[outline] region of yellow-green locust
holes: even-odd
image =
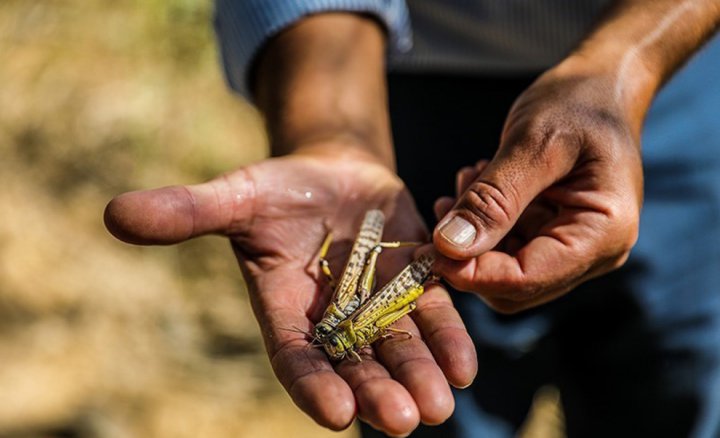
[[[320,264],[322,272],[328,277],[330,284],[334,289],[330,302],[321,319],[315,326],[312,333],[313,338],[322,343],[324,339],[337,325],[341,321],[345,319],[357,309],[368,297],[371,292],[372,284],[367,289],[359,286],[370,256],[381,243],[381,238],[384,226],[384,214],[378,210],[370,210],[366,214],[356,237],[344,269],[339,281],[336,282],[330,270],[326,258],[332,239],[332,232],[329,232],[321,247],[320,254]],[[366,277],[364,281],[369,281]]]
[[[427,254],[421,256],[406,267],[386,285],[371,297],[353,313],[345,319],[339,322],[331,332],[325,335],[321,341],[326,352],[330,358],[339,360],[349,356],[357,361],[361,361],[358,352],[375,341],[388,336],[393,332],[411,333],[389,327],[402,317],[416,308],[416,300],[424,291],[423,283],[429,277],[434,259],[433,255]]]
[[[375,281],[375,273],[378,256],[383,248],[394,248],[415,244],[399,242],[381,242],[384,225],[384,214],[378,210],[370,210],[366,214],[356,238],[339,282],[335,281],[325,258],[332,240],[332,232],[328,233],[321,247],[320,254],[320,264],[322,272],[328,277],[334,289],[330,302],[322,318],[315,326],[311,335],[314,341],[322,345],[329,356],[335,359],[341,359],[348,356],[359,360],[358,350],[393,331],[388,327],[401,317],[414,309],[416,299],[424,290],[422,284],[428,277],[433,260],[431,256],[423,256],[409,265],[376,294],[371,296]]]

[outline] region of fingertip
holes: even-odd
[[[476,293],[480,290],[475,277],[475,272],[480,260],[483,256],[466,260],[457,260],[442,256],[436,258],[436,261],[433,267],[436,274],[442,277],[444,281],[458,291]]]
[[[434,272],[442,277],[447,281],[447,277],[455,276],[458,270],[463,269],[464,265],[466,265],[469,261],[456,260],[448,257],[441,253],[436,259],[433,268]],[[434,247],[437,248],[437,245]]]
[[[117,238],[128,243],[137,244],[168,244],[187,239],[192,233],[192,224],[187,214],[181,214],[186,202],[179,202],[183,197],[179,187],[168,187],[160,189],[130,192],[119,195],[109,202],[104,212],[104,220],[106,227],[111,234]]]
[[[486,169],[490,162],[490,160],[486,159],[481,159],[481,160],[476,161],[475,168],[479,174]]]
[[[301,410],[311,417],[315,422],[324,427],[336,431],[347,429],[355,418],[357,409],[352,391],[333,371],[319,371],[300,378],[295,382],[289,392],[293,400]]]
[[[106,206],[103,213],[103,218],[106,229],[115,237],[120,240],[130,243],[134,243],[131,240],[132,236],[127,235],[122,224],[125,222],[124,213],[125,212],[124,203],[126,195],[119,195],[112,199]]]
[[[434,285],[429,287],[425,294],[419,300],[418,309],[415,313],[414,319],[424,334],[425,340],[444,375],[450,385],[460,388],[466,387],[471,384],[477,374],[478,364],[475,346],[463,322],[453,304],[449,295],[441,285]],[[437,260],[447,260],[441,257]]]
[[[429,353],[427,358],[422,356],[401,363],[397,365],[390,363],[391,372],[396,380],[402,383],[412,396],[418,408],[421,421],[426,424],[440,424],[449,418],[454,409],[454,399],[446,378],[441,368],[432,358]]]
[[[435,254],[436,252],[431,242],[420,246],[413,252],[413,258],[416,259],[426,254]]]
[[[428,425],[436,425],[444,423],[453,413],[455,405],[454,398],[447,382],[443,379],[437,386],[428,388],[433,391],[419,404],[421,423]]]
[[[356,391],[357,402],[361,409],[360,417],[374,428],[392,436],[405,436],[411,433],[420,423],[420,414],[416,404],[408,392],[398,382],[388,379],[375,379],[364,382]]]
[[[473,255],[474,254],[468,254],[477,239],[478,232],[474,224],[463,217],[459,215],[451,213],[444,218],[436,227],[433,234],[433,241],[438,251],[444,255],[453,259],[460,260]]]
[[[448,391],[448,395],[444,394],[436,396],[431,410],[426,413],[424,412],[421,413],[421,420],[424,425],[435,426],[442,424],[450,418],[454,411],[455,406],[454,399],[452,392]]]
[[[476,178],[478,174],[478,172],[475,167],[467,166],[460,169],[456,174],[456,196],[460,196],[465,190],[470,182]]]
[[[144,243],[143,239],[137,235],[137,230],[143,229],[147,222],[146,217],[138,213],[142,212],[139,192],[129,192],[117,196],[110,201],[107,205],[104,212],[104,222],[107,229],[114,237],[127,243],[138,244]]]
[[[452,351],[446,355],[442,365],[449,383],[454,387],[461,389],[466,388],[472,384],[478,372],[478,363],[476,351],[468,335],[467,339],[462,342]]]
[[[434,339],[430,339],[432,346],[433,353],[449,384],[456,388],[465,388],[472,384],[478,371],[478,363],[476,351],[472,340],[467,332],[464,328],[454,327],[448,327],[437,332],[433,335]]]

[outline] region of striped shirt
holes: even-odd
[[[247,96],[246,81],[248,67],[266,40],[301,18],[312,14],[330,11],[345,11],[372,14],[387,28],[389,49],[389,69],[398,71],[476,72],[499,73],[536,71],[547,68],[557,62],[575,46],[611,0],[589,0],[577,1],[555,0],[304,0],[215,0],[215,25],[227,78],[231,88]]]

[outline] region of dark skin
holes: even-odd
[[[438,200],[435,210],[440,221],[434,232],[434,245],[443,256],[436,265],[436,270],[457,289],[476,292],[490,306],[501,313],[515,313],[555,299],[587,280],[615,269],[625,262],[637,238],[643,189],[640,141],[643,120],[658,89],[672,74],[717,28],[720,21],[720,4],[712,1],[635,1],[618,1],[601,24],[572,55],[544,74],[516,100],[507,118],[498,151],[493,160],[480,166],[481,170],[464,169],[458,177],[464,181],[457,199],[445,198]],[[473,227],[466,235],[466,241],[456,245],[447,235],[445,226],[457,215]]]
[[[316,254],[326,232],[325,223],[331,224],[339,247],[330,251],[330,259],[334,272],[339,272],[366,208],[382,208],[387,215],[386,235],[403,240],[427,239],[426,229],[416,215],[406,215],[414,210],[413,202],[400,180],[372,158],[356,153],[351,156],[324,155],[318,150],[267,160],[201,185],[169,188],[127,194],[117,198],[107,209],[108,226],[115,235],[126,241],[143,244],[169,244],[207,233],[224,233],[230,238],[249,288],[251,300],[274,372],[297,405],[323,426],[334,429],[346,428],[356,415],[377,427],[399,435],[415,428],[420,420],[432,425],[444,421],[454,408],[448,382],[460,387],[470,383],[475,373],[476,359],[472,344],[446,292],[437,286],[430,287],[419,301],[413,319],[402,320],[396,327],[417,334],[409,340],[402,336],[382,342],[375,348],[374,358],[365,355],[362,363],[343,362],[331,363],[322,350],[308,347],[308,338],[292,329],[309,331],[322,314],[330,293],[318,271]],[[411,256],[411,250],[387,251],[381,258],[383,266],[379,284],[401,269]]]
[[[445,290],[434,285],[419,299],[417,310],[396,325],[417,334],[411,341],[400,337],[379,343],[362,363],[331,363],[321,350],[307,348],[308,338],[288,328],[310,330],[327,302],[328,290],[324,287],[313,259],[330,223],[340,243],[329,255],[336,275],[340,271],[348,245],[366,209],[382,208],[387,217],[385,240],[418,240],[428,236],[410,195],[395,173],[386,101],[383,31],[372,18],[346,13],[330,13],[308,17],[284,31],[266,45],[256,62],[254,88],[257,104],[265,116],[274,158],[239,169],[205,184],[128,193],[115,198],[106,208],[106,225],[118,238],[137,244],[170,244],[208,233],[228,235],[250,288],[250,297],[274,371],[296,404],[323,427],[345,429],[355,416],[392,435],[406,435],[420,423],[439,424],[452,413],[454,402],[447,383],[461,388],[471,383],[478,367],[473,345]],[[636,238],[642,195],[642,178],[639,143],[642,119],[658,87],[717,27],[720,9],[714,1],[695,1],[655,43],[640,44],[678,5],[677,1],[622,1],[575,53],[549,71],[518,99],[508,118],[498,154],[493,160],[458,172],[458,199],[439,199],[436,210],[443,219],[433,235],[440,258],[435,269],[458,289],[473,291],[498,311],[511,313],[549,301],[583,281],[621,265]],[[464,246],[453,245],[439,230],[452,217],[460,215],[476,228],[473,239]],[[388,279],[411,259],[413,249],[386,251],[380,265],[380,282]],[[626,49],[634,44],[638,48],[629,58]]]
[[[229,236],[250,291],[250,298],[275,374],[298,406],[320,424],[331,429],[346,429],[356,416],[393,435],[407,434],[421,422],[434,425],[443,422],[453,411],[454,403],[449,384],[460,387],[471,384],[478,366],[473,345],[446,291],[438,286],[430,286],[410,318],[405,318],[394,327],[417,334],[411,340],[402,335],[378,343],[360,362],[331,363],[321,349],[308,348],[308,338],[292,328],[310,331],[323,312],[330,294],[317,268],[317,253],[329,225],[338,244],[331,249],[329,260],[336,276],[340,273],[350,244],[366,210],[380,207],[386,214],[385,240],[428,241],[428,233],[403,182],[396,176],[385,103],[384,35],[373,19],[347,14],[326,14],[305,19],[273,40],[257,63],[256,97],[266,119],[275,157],[235,171],[205,184],[130,193],[115,198],[105,212],[108,228],[121,239],[139,244],[170,244],[210,232]],[[410,262],[414,248],[387,250],[381,255],[378,284],[382,284]]]

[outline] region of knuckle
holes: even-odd
[[[626,256],[627,256],[635,245],[638,239],[638,231],[633,229],[622,243],[620,247],[620,251]]]
[[[616,259],[612,265],[613,270],[621,268],[627,261],[629,258],[630,253],[629,250],[622,254],[617,258]]]
[[[508,306],[512,303],[517,304],[531,300],[548,292],[553,287],[537,282],[505,279],[500,282],[476,282],[466,290],[471,290],[478,294],[485,300],[496,300]]]
[[[525,282],[520,284],[516,284],[513,289],[512,298],[516,300],[521,301],[531,299],[540,295],[546,292],[549,288],[549,286],[535,282]]]
[[[639,236],[639,211],[636,209],[631,209],[620,205],[609,208],[608,217],[611,225],[609,232],[610,236],[615,236],[615,249],[617,254],[629,253],[637,241]]]
[[[536,279],[525,276],[515,276],[513,275],[494,278],[474,272],[473,275],[460,275],[444,274],[443,277],[453,288],[462,291],[474,293],[485,299],[497,299],[515,302],[519,302],[529,300],[548,292],[553,289],[555,285],[548,282],[544,282],[540,279]]]
[[[546,284],[539,281],[525,281],[523,282],[515,282],[509,286],[503,298],[510,302],[520,303],[530,301],[549,293],[555,289],[562,286],[555,284]]]
[[[454,288],[460,291],[469,292],[475,292],[478,288],[473,279],[467,277],[462,275],[452,275],[452,273],[448,273],[443,276],[445,281],[446,281]]]
[[[504,299],[490,298],[485,298],[484,300],[487,305],[494,311],[501,314],[506,315],[513,315],[518,313],[524,309],[524,308],[520,303]]]
[[[637,216],[633,216],[632,221],[626,229],[626,236],[622,248],[624,252],[629,252],[634,246],[637,242],[639,237],[639,214],[635,215]]]
[[[511,196],[506,195],[507,190],[503,191],[495,185],[485,181],[476,181],[470,185],[461,203],[460,207],[465,209],[475,218],[488,228],[503,227],[509,226],[512,221],[514,207],[515,203]]]

